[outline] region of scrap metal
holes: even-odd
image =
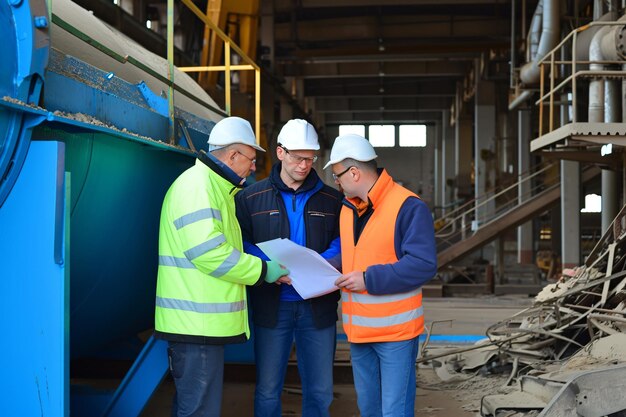
[[[481,401],[480,410],[482,416],[497,417],[531,417],[626,415],[626,371],[626,206],[623,207],[583,265],[572,269],[565,269],[557,282],[547,285],[536,297],[532,306],[489,327],[486,333],[487,338],[473,346],[452,350],[424,348],[418,363],[430,363],[444,381],[462,381],[479,372],[486,374],[510,372],[507,394],[486,394]]]

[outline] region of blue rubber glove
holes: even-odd
[[[269,283],[273,283],[281,277],[289,274],[289,270],[281,266],[278,262],[274,261],[266,261],[267,269],[266,274],[264,280]]]

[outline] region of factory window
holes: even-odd
[[[363,125],[340,125],[339,128],[339,135],[350,134],[357,134],[361,136],[365,137],[365,126]]]
[[[377,147],[395,147],[395,127],[392,125],[369,125],[369,139],[372,146]]]
[[[594,194],[589,194],[585,196],[585,207],[580,210],[581,212],[586,213],[596,213],[601,212],[602,204],[602,196]]]
[[[399,125],[399,147],[426,147],[427,143],[426,136],[426,125]]]

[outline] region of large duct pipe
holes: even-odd
[[[531,60],[524,65],[520,71],[520,78],[523,84],[536,84],[539,80],[539,70],[538,61],[541,59],[557,45],[559,37],[559,0],[540,0],[535,13],[531,26],[531,30],[536,30],[536,24],[537,16],[541,13],[541,36],[536,51],[533,57],[532,37],[532,33],[529,35],[531,40]]]
[[[559,0],[540,0],[538,4],[532,19],[528,36],[528,46],[526,52],[526,57],[527,63],[523,65],[520,71],[520,78],[523,84],[527,85],[539,83],[539,70],[538,61],[546,55],[551,50],[555,47],[558,41],[559,29]],[[532,91],[526,90],[520,93],[508,106],[509,111],[513,111],[532,96]]]
[[[588,119],[589,123],[618,122],[619,116],[618,103],[619,91],[616,84],[601,78],[595,78],[589,84],[589,98]],[[605,65],[597,62],[606,61],[617,61],[622,59],[620,52],[624,50],[620,40],[623,36],[624,26],[603,26],[593,37],[589,49],[589,59],[591,63],[588,68],[592,71],[601,71],[605,69]],[[603,169],[602,176],[602,231],[606,232],[617,212],[617,201],[615,197],[615,191],[617,180],[615,172]],[[626,21],[625,15],[618,21]]]
[[[623,48],[619,40],[624,30],[624,26],[604,26],[594,35],[589,47],[589,59],[592,63],[588,66],[591,71],[603,71],[604,65],[596,62],[605,61],[616,61],[624,59],[619,50]],[[590,82],[589,91],[588,122],[604,122],[604,104],[605,100],[604,87],[605,83],[603,79],[594,79]],[[626,16],[622,16],[619,21],[626,21]]]
[[[540,33],[542,28],[543,10],[543,0],[540,0],[532,17],[529,31],[527,40],[526,57],[526,62],[531,62],[535,58],[539,46],[539,42],[541,37]]]
[[[592,26],[587,29],[577,34],[576,47],[575,54],[577,61],[589,61],[589,57],[590,45],[593,38],[597,33],[603,26]],[[599,18],[594,20],[594,22],[613,21],[617,19],[617,14],[614,12],[608,12]]]
[[[589,88],[588,122],[604,122],[604,80],[596,78],[590,81]],[[596,61],[604,61],[601,44],[603,40],[611,30],[611,26],[604,26],[595,34],[589,48],[589,58],[592,63],[588,66],[591,71],[600,71],[604,69],[604,65],[593,62]]]

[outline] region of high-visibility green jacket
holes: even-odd
[[[245,342],[249,336],[249,330],[246,293],[246,285],[260,284],[266,272],[265,263],[261,259],[243,252],[241,232],[235,213],[234,196],[240,188],[228,180],[221,167],[207,156],[203,154],[196,164],[184,172],[176,179],[165,196],[161,214],[159,237],[159,257],[155,319],[155,336],[164,339],[192,343],[217,344]]]

